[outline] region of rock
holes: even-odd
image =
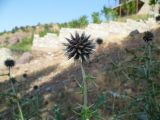
[[[39,37],[39,35],[34,35],[33,43],[32,48],[34,50],[36,50],[49,51],[47,50],[52,51],[56,49],[61,48],[59,47],[63,45],[61,43],[60,45],[59,39],[57,35],[52,33],[46,33],[48,34],[43,37]]]
[[[30,61],[33,57],[31,53],[30,52],[26,52],[24,53],[23,53],[21,57],[19,59],[17,63],[21,64],[25,64],[29,62],[30,62]]]
[[[13,58],[11,50],[7,48],[0,48],[0,69],[1,69],[5,67],[4,62],[5,60],[9,58]]]
[[[76,35],[75,34],[77,31],[80,35],[81,34],[84,32],[88,37],[90,34],[90,39],[93,39],[94,41],[98,38],[102,38],[102,39],[106,40],[106,37],[107,39],[109,33],[107,28],[106,24],[99,24],[101,25],[97,24],[89,24],[85,29],[81,29],[67,28],[63,28],[60,30],[59,39],[61,43],[64,43],[68,41],[64,38],[70,38],[70,34]]]
[[[9,39],[9,44],[10,46],[13,45],[17,44],[19,41],[19,39],[18,38],[14,38],[10,40]]]
[[[106,24],[107,23],[103,23],[101,24],[90,24],[85,28],[85,32],[87,35],[91,35],[91,39],[96,40],[97,38],[101,38],[105,40],[107,39],[109,33],[108,30],[108,23]]]
[[[111,21],[106,23],[96,24],[90,23],[87,27],[83,29],[67,28],[61,28],[59,32],[59,36],[56,35],[58,34],[48,33],[43,37],[39,37],[39,35],[34,35],[32,50],[41,50],[56,52],[62,50],[64,47],[62,43],[63,43],[67,42],[66,38],[70,38],[70,34],[75,34],[75,32],[77,32],[81,35],[84,31],[86,35],[90,35],[91,36],[90,39],[93,39],[95,42],[97,38],[101,38],[105,41],[103,42],[108,42],[108,37],[116,35],[123,37],[129,36],[127,35],[133,36],[140,33],[145,32],[147,28],[148,30],[148,25],[152,26],[156,25],[154,20],[151,18],[146,21],[140,20],[141,21],[136,21],[131,19],[127,19],[127,22],[119,22]],[[56,28],[57,30],[59,29],[57,28]]]
[[[133,37],[138,34],[140,33],[137,29],[132,31],[131,31],[129,35],[129,36]]]

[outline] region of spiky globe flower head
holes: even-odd
[[[147,31],[144,33],[143,40],[148,43],[149,42],[153,40],[154,36],[152,32],[148,31]]]
[[[97,38],[96,41],[97,44],[100,45],[104,42],[103,41],[101,38]]]
[[[95,48],[95,43],[94,45],[93,40],[90,40],[90,35],[88,36],[87,37],[85,33],[82,33],[80,36],[80,34],[76,32],[75,35],[75,36],[71,34],[71,38],[67,38],[65,39],[69,42],[64,44],[66,47],[66,54],[67,54],[69,59],[74,58],[74,60],[80,60],[82,62],[88,61],[90,57],[90,56],[93,52],[93,51]]]
[[[35,90],[36,90],[40,87],[38,85],[34,85],[33,88]]]
[[[23,76],[23,78],[27,78],[28,77],[27,73],[25,73],[21,76]]]
[[[15,63],[15,61],[11,59],[7,59],[7,61],[6,59],[4,63],[5,65],[5,66],[9,68],[14,67]]]
[[[159,15],[155,18],[157,23],[158,22],[160,21],[160,15]]]

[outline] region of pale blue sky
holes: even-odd
[[[18,27],[28,25],[35,25],[38,23],[60,23],[69,21],[73,19],[76,19],[83,15],[89,16],[88,17],[88,19],[91,20],[91,16],[90,18],[91,13],[95,12],[96,11],[100,12],[103,6],[111,6],[109,7],[116,5],[115,0],[0,0],[0,31],[7,30],[11,30],[13,27],[18,26]]]

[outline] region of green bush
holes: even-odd
[[[104,13],[104,17],[105,17],[107,21],[111,20],[115,20],[113,19],[117,18],[118,14],[117,16],[117,12],[112,9],[105,6],[104,6],[102,10],[101,11],[103,15]]]
[[[87,26],[89,22],[88,21],[87,16],[83,15],[85,16],[81,16],[79,19],[75,19],[71,21],[63,23],[60,24],[60,27],[64,27],[75,28],[83,28]]]
[[[159,1],[157,0],[150,0],[149,3],[149,5],[154,5]]]
[[[80,28],[86,27],[88,24],[89,23],[87,19],[87,16],[81,16],[78,20]]]
[[[73,20],[69,22],[68,21],[67,27],[74,28],[79,28],[79,24],[78,20]]]
[[[101,23],[100,16],[99,12],[93,12],[92,15],[92,19],[93,23],[99,23],[97,24]]]
[[[24,38],[21,42],[9,47],[12,51],[20,52],[24,52],[32,50],[31,49],[33,38],[34,37],[27,37],[25,38]]]
[[[39,32],[39,36],[42,37],[43,37],[49,32],[46,30],[42,30],[44,31]]]

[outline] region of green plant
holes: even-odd
[[[104,16],[108,22],[110,20],[115,20],[117,17],[117,12],[112,9],[105,6],[104,6],[102,10],[101,11],[103,15],[104,13]]]
[[[46,30],[42,30],[44,31],[39,32],[39,36],[42,37],[43,37],[49,32]]]
[[[27,37],[22,40],[20,40],[22,41],[18,43],[9,47],[12,51],[20,52],[24,52],[32,50],[31,49],[33,38],[33,36],[29,37]]]
[[[22,110],[19,99],[17,95],[17,93],[15,87],[14,88],[15,79],[12,78],[11,72],[11,68],[14,67],[15,63],[16,62],[11,59],[7,59],[5,62],[5,66],[7,67],[9,72],[8,75],[11,85],[13,96],[12,95],[13,99],[12,97],[13,103],[14,101],[17,105],[20,116],[20,120],[24,120],[24,116]]]
[[[159,0],[150,0],[149,3],[149,5],[156,5],[158,1]]]
[[[159,70],[160,63],[156,56],[154,55],[154,51],[157,49],[153,42],[152,41],[154,40],[154,36],[152,32],[147,31],[144,34],[143,40],[146,42],[145,47],[140,49],[142,51],[143,49],[143,54],[142,56],[138,56],[134,55],[135,56],[132,61],[127,62],[134,65],[134,66],[127,68],[119,69],[122,71],[119,73],[124,73],[122,72],[127,71],[129,72],[125,72],[124,76],[126,76],[126,78],[130,80],[134,80],[135,84],[138,85],[140,84],[144,86],[142,89],[144,89],[136,96],[131,98],[129,103],[124,110],[124,111],[119,112],[119,116],[118,114],[115,120],[123,119],[128,118],[126,119],[130,119],[132,118],[133,120],[138,119],[156,120],[159,120],[160,118],[160,104],[159,95],[160,91],[159,87],[160,87],[158,83],[157,82],[158,79],[157,79],[159,72],[160,68]],[[141,84],[142,81],[145,84]],[[118,66],[118,70],[120,67],[121,66]],[[124,66],[128,66],[126,65],[121,65]],[[129,113],[127,112],[130,111]]]
[[[82,16],[78,19],[80,28],[83,28],[87,26],[88,24],[87,16],[83,15],[85,16]]]
[[[69,22],[60,24],[60,27],[64,27],[77,28],[83,28],[87,26],[89,22],[88,23],[87,16],[83,15],[85,16],[81,16],[79,19],[75,19],[70,21]]]
[[[56,105],[53,107],[53,111],[55,115],[55,116],[53,120],[63,120],[63,115],[61,113],[60,109],[58,105]]]
[[[137,2],[133,1],[132,2],[128,4],[128,9],[129,13],[133,14],[136,13],[136,3]]]
[[[66,47],[66,54],[67,54],[69,59],[72,58],[74,58],[74,60],[78,60],[80,64],[82,73],[83,82],[82,82],[83,84],[81,88],[82,88],[83,96],[83,103],[82,107],[80,104],[81,110],[81,114],[80,112],[81,118],[81,120],[87,120],[91,119],[92,115],[92,111],[89,109],[91,109],[89,105],[88,107],[88,87],[86,78],[86,74],[84,68],[84,62],[88,61],[89,57],[90,59],[90,54],[92,53],[94,48],[95,48],[95,45],[91,42],[93,41],[89,40],[90,36],[86,36],[85,33],[83,33],[80,35],[76,32],[75,36],[74,37],[71,33],[71,39],[67,38],[65,39],[69,42],[63,45],[67,46]]]
[[[37,89],[34,88],[34,95],[32,95],[29,97],[24,97],[24,99],[21,95],[21,88],[19,92],[19,90],[16,86],[18,82],[15,78],[12,77],[11,72],[11,68],[14,67],[15,63],[12,59],[7,59],[5,62],[5,66],[8,68],[9,72],[8,74],[2,74],[0,76],[5,76],[7,75],[9,77],[9,81],[11,84],[11,88],[10,88],[6,91],[5,92],[0,94],[0,98],[2,98],[1,101],[3,98],[3,104],[6,104],[8,108],[6,111],[13,111],[8,115],[9,119],[24,120],[32,119],[33,118],[37,119],[41,119],[40,112],[39,110],[42,105],[43,101],[41,100],[43,100],[38,91],[39,91],[37,87]],[[0,114],[0,118],[3,119],[5,119],[6,116],[1,116]],[[25,74],[24,76],[26,76]],[[4,101],[5,100],[7,101]]]
[[[92,19],[93,23],[97,23],[97,24],[101,23],[100,16],[99,12],[93,12],[92,15]]]
[[[73,28],[80,28],[79,21],[77,20],[73,20],[69,22],[65,25],[68,27]]]

